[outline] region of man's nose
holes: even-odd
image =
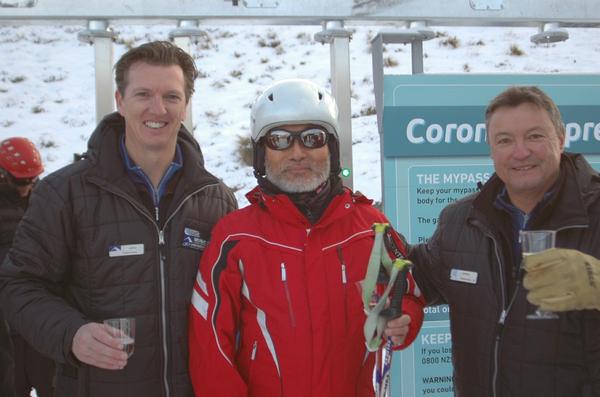
[[[155,114],[164,114],[166,113],[166,109],[165,104],[163,98],[159,95],[154,95],[151,101],[150,108],[150,110]]]
[[[307,156],[306,155],[306,149],[299,140],[301,138],[298,137],[294,138],[293,142],[289,150],[290,150],[291,156],[294,159],[302,159]]]
[[[531,151],[527,144],[525,140],[517,140],[515,144],[513,155],[516,158],[525,158],[529,156],[531,152]]]

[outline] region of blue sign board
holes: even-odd
[[[477,183],[485,183],[494,172],[486,139],[485,110],[489,101],[510,85],[536,85],[550,95],[560,108],[565,126],[565,150],[583,153],[594,166],[600,165],[600,75],[404,75],[400,76],[384,76],[384,99],[382,149],[382,174],[384,211],[394,226],[413,244],[425,242],[434,232],[440,212],[445,206],[462,197],[477,192]],[[413,397],[422,396],[453,397],[451,353],[451,338],[448,316],[448,306],[427,307],[424,326],[414,345],[394,356],[392,370],[392,396]]]
[[[555,100],[560,109],[566,129],[565,146],[567,150],[586,154],[600,153],[600,103],[594,97],[600,89],[600,81],[596,75],[535,75],[529,76],[481,75],[469,76],[465,75],[443,76],[418,75],[414,76],[384,76],[384,157],[455,156],[485,155],[489,152],[486,139],[485,110],[488,102],[504,88],[510,85],[538,85]],[[441,78],[452,79],[453,83],[443,83]],[[565,85],[558,81],[569,81]]]

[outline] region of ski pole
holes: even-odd
[[[402,315],[402,303],[404,292],[406,291],[407,283],[406,277],[411,266],[410,264],[401,260],[394,261],[394,266],[402,266],[394,283],[391,301],[389,307],[383,310],[380,314],[383,316],[389,321],[399,317]],[[391,337],[388,337],[384,349],[383,367],[380,373],[380,378],[379,397],[385,397],[389,395],[390,379],[391,371],[390,373],[393,350],[393,342]]]

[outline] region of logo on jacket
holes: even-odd
[[[196,250],[203,250],[207,247],[208,241],[201,238],[200,231],[186,227],[184,229],[184,235],[182,243],[182,247],[190,248]]]

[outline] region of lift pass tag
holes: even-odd
[[[462,282],[471,284],[475,284],[477,283],[478,273],[476,272],[457,269],[452,269],[450,275],[450,279],[454,281]]]
[[[130,244],[128,245],[113,245],[109,247],[109,257],[119,257],[123,256],[142,255],[144,254],[144,244]]]

